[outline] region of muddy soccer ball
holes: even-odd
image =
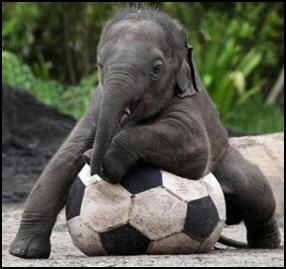
[[[97,176],[90,176],[90,167],[86,164],[75,181],[70,192],[66,208],[66,214],[69,231],[75,246],[88,256],[103,255],[127,255],[148,253],[153,254],[176,254],[199,253],[210,251],[220,236],[225,218],[225,203],[223,194],[219,184],[214,176],[210,174],[197,181],[182,178],[154,167],[142,165],[126,175],[120,184],[112,185],[104,181]]]

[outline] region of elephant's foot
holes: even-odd
[[[37,258],[38,259],[46,259],[49,257],[51,250],[51,246],[49,238],[31,234],[28,232],[24,233],[18,233],[16,237],[12,243],[11,243],[9,251],[10,254],[19,257],[29,259]]]
[[[271,225],[264,225],[258,226],[255,228],[248,229],[247,233],[247,237],[248,243],[250,248],[256,248],[273,249],[277,248],[280,246],[281,238],[280,233],[275,220]]]

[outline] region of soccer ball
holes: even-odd
[[[98,175],[90,176],[90,167],[86,164],[79,174],[70,191],[66,208],[66,214],[69,231],[75,246],[88,256],[105,255],[131,255],[147,253],[152,254],[178,254],[201,253],[210,251],[219,238],[225,219],[225,201],[220,185],[211,173],[199,180],[191,180],[183,178],[151,166],[143,165],[139,166],[126,175],[120,184],[112,185],[103,181]]]

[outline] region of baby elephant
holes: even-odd
[[[250,248],[278,248],[280,241],[280,237],[275,218],[275,201],[269,184],[259,169],[245,160],[240,153],[229,145],[227,133],[221,122],[217,111],[195,70],[192,59],[192,48],[188,45],[186,33],[179,23],[164,13],[149,9],[128,8],[123,10],[107,23],[103,29],[98,47],[98,64],[100,80],[93,99],[86,113],[45,169],[27,200],[19,230],[10,247],[10,254],[25,258],[48,258],[50,254],[50,235],[58,214],[65,204],[71,184],[84,164],[83,154],[92,147],[91,162],[92,175],[96,173],[112,184],[118,183],[129,170],[140,162],[151,164],[183,177],[197,179],[210,172],[214,173],[221,185],[225,196],[227,207],[227,224],[237,224],[244,220],[247,230],[247,240]]]

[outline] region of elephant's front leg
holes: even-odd
[[[107,152],[103,162],[102,175],[106,180],[112,183],[116,183],[120,181],[125,174],[136,164],[141,161],[145,163],[154,165],[168,171],[187,178],[197,179],[208,172],[210,155],[209,149],[209,145],[205,130],[196,120],[190,122],[176,119],[168,118],[159,121],[151,125],[140,126],[132,127],[124,129],[114,138],[110,148]]]
[[[92,146],[98,114],[99,105],[101,98],[101,90],[98,88],[95,98],[87,113],[74,129],[68,138],[47,166],[31,192],[26,202],[20,226],[17,234],[9,249],[10,254],[24,258],[48,258],[50,253],[50,237],[52,229],[56,220],[57,215],[66,203],[67,196],[71,185],[84,163],[82,155],[86,150]]]

